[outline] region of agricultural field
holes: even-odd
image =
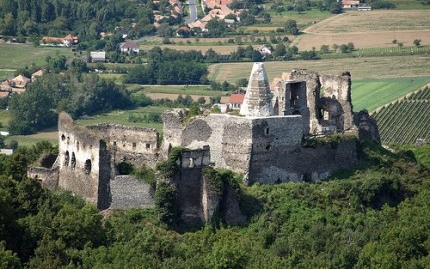
[[[373,114],[378,124],[381,140],[385,145],[402,145],[415,143],[417,139],[424,139],[428,141],[430,140],[430,88],[426,87],[426,88],[396,102],[388,105]]]
[[[406,56],[377,57],[355,58],[343,58],[334,60],[328,59],[313,61],[303,61],[265,62],[264,64],[270,82],[276,77],[280,77],[283,72],[289,72],[293,69],[307,69],[316,71],[322,74],[338,74],[347,70],[351,73],[353,82],[360,79],[379,78],[411,77],[424,76],[429,76],[429,69],[430,55],[410,55]],[[209,79],[221,82],[226,81],[230,83],[235,83],[242,78],[249,78],[250,73],[253,63],[248,62],[246,63],[231,63],[213,64],[209,66]]]
[[[360,12],[356,10],[350,10],[338,15],[332,15],[327,12],[321,12],[315,9],[301,13],[293,12],[284,12],[280,14],[270,11],[272,18],[271,23],[242,27],[241,31],[245,34],[240,38],[244,45],[252,44],[255,48],[260,46],[254,42],[257,38],[269,40],[271,35],[287,36],[290,40],[292,45],[296,45],[301,51],[315,48],[319,50],[322,45],[340,45],[352,42],[356,49],[381,48],[397,48],[401,42],[404,47],[413,46],[414,39],[421,39],[421,45],[430,45],[430,10],[425,7],[414,10],[374,10],[370,12]],[[140,49],[147,50],[157,46],[179,50],[195,50],[205,52],[210,48],[221,54],[228,54],[237,50],[238,44],[227,43],[227,39],[236,39],[229,36],[229,38],[190,38],[186,39],[180,38],[170,38],[172,44],[162,44],[162,38],[156,38],[140,44]],[[294,19],[303,33],[297,36],[287,35],[283,33],[276,33],[276,28],[282,28],[287,19]]]
[[[404,77],[402,78],[367,79],[359,80],[354,82],[352,90],[352,99],[354,107],[354,111],[359,111],[366,108],[370,112],[384,105],[404,96],[409,93],[414,89],[418,89],[430,83],[430,77]]]
[[[323,45],[327,45],[331,46],[334,44],[340,45],[352,42],[356,48],[360,49],[365,48],[397,47],[399,42],[406,46],[413,46],[414,39],[421,39],[421,45],[430,45],[430,10],[420,10],[374,10],[370,12],[361,12],[354,10],[349,11],[314,24],[303,30],[304,34],[298,36],[293,40],[292,44],[297,46],[301,50],[311,50],[314,46],[317,50]],[[393,44],[393,40],[398,41]]]
[[[240,45],[227,45],[227,43],[213,44],[212,42],[202,43],[201,44],[199,40],[199,44],[196,44],[195,42],[188,45],[172,44],[162,45],[157,45],[149,44],[139,45],[139,48],[145,50],[149,50],[156,46],[160,47],[162,49],[167,48],[175,50],[188,51],[194,50],[197,51],[201,51],[202,53],[206,53],[209,49],[213,49],[216,53],[226,55],[236,51],[239,46]],[[254,49],[259,47],[261,45],[253,45]]]
[[[185,96],[190,95],[195,102],[201,97],[205,98],[206,102],[210,102],[210,97],[221,97],[221,100],[224,101],[228,100],[230,92],[224,91],[214,91],[210,89],[210,85],[187,85],[189,86],[181,85],[143,85],[138,91],[134,90],[133,94],[137,94],[141,93],[144,94],[152,99],[163,99],[176,100],[179,95]]]

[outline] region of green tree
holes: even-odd
[[[22,268],[21,265],[19,258],[16,255],[16,254],[9,250],[6,250],[4,244],[4,242],[0,241],[0,269],[18,269]]]
[[[413,44],[417,47],[419,47],[421,44],[421,39],[414,39]]]
[[[329,46],[327,45],[323,45],[320,47],[320,51],[323,53],[328,53],[329,51]]]
[[[333,1],[330,5],[330,13],[334,14],[338,14],[342,13],[343,9],[342,8],[342,2]]]
[[[210,20],[209,20],[206,26],[208,32],[203,34],[206,36],[209,37],[223,37],[226,29],[226,27],[223,21],[219,21],[216,19],[212,19]]]
[[[282,57],[285,56],[285,55],[287,51],[286,46],[282,43],[277,45],[276,44],[275,50],[274,50],[272,55],[276,58],[278,57]]]
[[[284,29],[284,31],[293,35],[297,35],[299,32],[296,21],[291,19],[288,19],[285,24]]]
[[[9,130],[11,134],[30,134],[47,127],[55,124],[56,120],[56,116],[52,110],[54,103],[50,89],[39,87],[41,85],[38,81],[33,84],[32,83],[25,93],[18,95],[13,95],[9,103],[9,109],[11,113],[11,117],[9,125]]]

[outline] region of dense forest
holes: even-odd
[[[64,191],[47,191],[35,180],[27,179],[25,174],[26,166],[37,159],[42,154],[58,150],[48,143],[40,143],[30,148],[20,148],[11,156],[0,155],[0,268],[210,268],[427,268],[430,263],[430,228],[429,224],[430,196],[430,174],[428,168],[420,165],[410,151],[394,154],[378,146],[366,143],[361,144],[367,164],[357,170],[340,172],[329,180],[313,183],[302,182],[267,185],[240,186],[241,209],[248,214],[249,222],[241,227],[229,227],[223,224],[222,216],[207,226],[188,231],[177,232],[161,221],[159,209],[135,209],[127,211],[107,211],[99,213],[94,206],[85,203],[82,199]]]

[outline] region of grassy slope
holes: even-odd
[[[381,106],[397,99],[412,91],[420,88],[430,82],[430,77],[408,77],[406,78],[394,78],[372,79],[355,80],[353,84],[352,97],[355,112],[364,109],[371,111]]]

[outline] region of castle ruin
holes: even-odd
[[[65,112],[59,115],[59,155],[52,169],[30,168],[27,175],[40,179],[45,186],[64,188],[80,195],[101,209],[112,208],[144,207],[153,206],[151,188],[143,181],[116,177],[116,168],[119,163],[126,161],[139,166],[145,165],[153,167],[159,162],[166,159],[170,150],[175,147],[187,148],[178,161],[181,168],[179,173],[173,177],[178,190],[177,199],[183,213],[183,218],[193,216],[204,222],[210,220],[217,205],[222,202],[220,197],[214,195],[201,172],[202,168],[208,166],[223,168],[242,173],[246,184],[297,181],[314,181],[327,178],[337,170],[357,165],[359,161],[356,140],[344,134],[350,134],[379,141],[377,126],[366,112],[353,113],[351,101],[351,77],[349,73],[338,75],[323,75],[307,70],[294,70],[278,79],[271,90],[263,63],[255,63],[252,69],[246,94],[239,115],[221,114],[212,114],[187,118],[187,109],[174,109],[163,114],[163,142],[155,129],[122,126],[111,124],[102,124],[86,127],[76,125]],[[334,143],[322,143],[314,137],[341,133]]]

